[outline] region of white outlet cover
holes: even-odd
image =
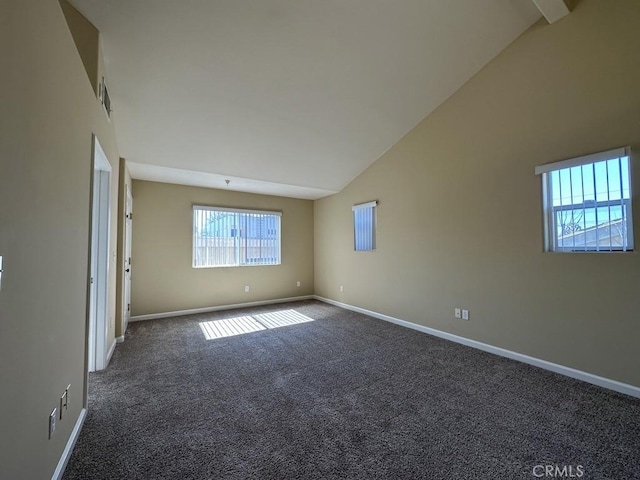
[[[465,320],[469,320],[469,310],[462,309],[462,319]]]
[[[461,318],[461,309],[459,308],[455,308],[454,311],[455,318]]]
[[[245,286],[245,292],[249,292],[250,290],[250,286]]]

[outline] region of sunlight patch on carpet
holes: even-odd
[[[313,319],[309,317],[299,313],[294,310],[283,310],[281,311],[255,315],[253,318],[268,328],[275,328],[309,322],[313,321]]]
[[[313,319],[294,310],[290,309],[250,316],[245,316],[204,322],[200,322],[199,325],[206,340],[210,340],[250,333],[267,329],[272,329],[315,321]]]
[[[266,329],[266,327],[259,323],[249,316],[244,316],[242,317],[238,317],[206,322],[200,322],[199,325],[206,339],[208,340],[233,336],[257,331]]]

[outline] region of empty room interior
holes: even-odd
[[[235,1],[1,0],[0,226],[0,479],[138,479],[555,478],[640,479],[640,124],[640,3],[636,0],[241,0]]]

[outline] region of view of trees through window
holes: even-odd
[[[629,156],[560,169],[549,172],[551,206],[553,214],[553,237],[555,250],[624,250],[632,248],[631,215],[631,198]]]

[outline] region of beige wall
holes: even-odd
[[[0,58],[2,62],[0,124],[0,255],[4,256],[5,271],[0,299],[0,409],[3,415],[0,437],[0,479],[50,479],[82,408],[85,385],[85,345],[92,133],[96,133],[112,165],[112,189],[117,188],[118,156],[113,129],[99,105],[57,0],[23,0],[2,3],[0,18]],[[70,410],[59,423],[53,439],[48,440],[48,417],[68,383],[72,385]],[[111,268],[110,290],[114,299],[115,268]],[[108,320],[113,325],[115,306],[112,299]],[[112,245],[115,245],[115,222],[112,226]],[[112,209],[118,197],[113,195]]]
[[[551,254],[542,252],[541,179],[533,174],[536,165],[626,145],[633,146],[636,241],[640,245],[640,87],[640,2],[630,0],[611,2],[583,0],[568,17],[552,25],[540,23],[530,29],[341,193],[315,202],[315,293],[326,297],[631,384],[640,387],[640,359],[637,346],[640,335],[640,254]],[[356,254],[352,249],[352,204],[379,199],[377,252]],[[469,308],[471,320],[467,322],[453,318],[454,307]]]
[[[313,294],[313,202],[304,200],[133,180],[133,207],[132,308],[133,315],[159,313]],[[192,269],[192,204],[282,211],[282,264],[278,266],[263,266]],[[244,293],[244,285],[250,285],[250,293]],[[296,287],[296,281],[301,281],[301,288]]]
[[[93,25],[66,0],[59,0],[59,2],[64,14],[87,75],[97,96],[98,93],[98,84],[100,49],[100,34],[96,27]]]

